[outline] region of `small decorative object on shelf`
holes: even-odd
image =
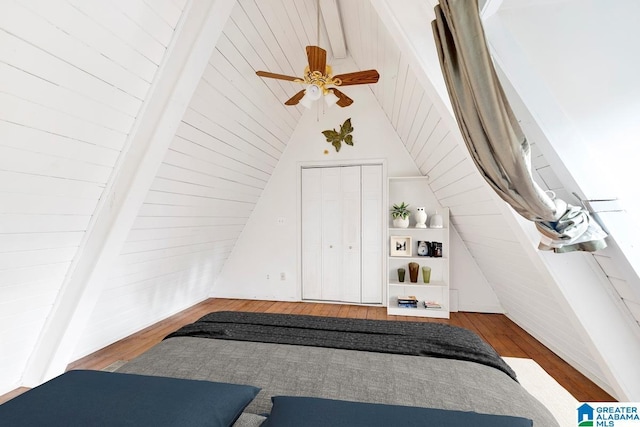
[[[390,256],[395,257],[401,256],[408,257],[412,256],[412,240],[410,236],[390,236]]]
[[[442,215],[438,214],[437,210],[435,214],[431,216],[430,225],[429,223],[430,228],[443,228],[443,220]]]
[[[414,296],[398,296],[398,307],[407,308],[417,308],[418,304],[418,299]]]
[[[400,204],[394,204],[391,210],[391,214],[393,219],[393,226],[397,228],[407,228],[409,225],[409,218],[410,212],[408,208],[410,206],[404,202]]]
[[[433,301],[424,301],[423,304],[426,309],[441,309],[443,308],[441,304],[437,302]]]
[[[410,282],[415,283],[417,283],[418,278],[419,264],[414,262],[410,262],[409,265]]]
[[[427,266],[423,266],[422,268],[423,280],[424,283],[427,284],[430,282],[431,270],[431,268]]]
[[[416,222],[415,227],[416,228],[426,228],[427,215],[424,207],[417,207],[414,216]]]
[[[420,256],[428,256],[430,251],[429,250],[431,244],[427,241],[418,241],[417,248],[417,255]]]
[[[431,256],[434,257],[442,257],[443,255],[443,245],[441,242],[437,242],[433,241],[435,242],[431,242]]]
[[[398,274],[398,278],[399,282],[404,282],[405,278],[405,274],[406,272],[405,268],[398,268],[397,270]]]

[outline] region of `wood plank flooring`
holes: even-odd
[[[70,364],[67,369],[102,369],[119,360],[130,360],[141,354],[162,340],[166,335],[184,325],[192,322],[209,312],[221,310],[301,314],[324,316],[409,321],[441,322],[467,328],[476,332],[495,348],[501,356],[529,358],[534,360],[575,397],[579,401],[616,401],[611,396],[565,362],[511,321],[505,315],[460,312],[451,314],[451,320],[386,315],[386,307],[373,307],[337,304],[297,302],[282,302],[228,299],[209,299]],[[27,389],[21,388],[0,397],[1,403],[14,397]]]

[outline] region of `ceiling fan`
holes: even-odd
[[[326,51],[318,46],[307,46],[306,50],[308,61],[308,65],[305,69],[303,78],[301,78],[263,71],[256,71],[257,76],[291,81],[303,84],[307,86],[286,101],[284,105],[295,105],[299,103],[309,109],[312,102],[324,96],[328,105],[336,104],[341,107],[346,107],[352,104],[353,100],[335,87],[341,86],[378,83],[379,75],[375,69],[343,74],[332,76],[332,67],[326,64]]]

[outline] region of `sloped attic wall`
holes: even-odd
[[[610,264],[625,264],[618,253],[607,251],[607,256],[594,257],[600,262],[608,261],[609,278],[589,254],[572,254],[561,257],[536,251],[537,233],[531,224],[516,215],[492,194],[494,201],[492,210],[484,211],[486,204],[476,204],[475,212],[451,208],[454,224],[466,223],[466,229],[461,229],[461,235],[495,290],[511,318],[592,379],[619,398],[632,398],[639,396],[637,360],[640,351],[636,325],[618,296],[613,295],[611,282],[621,283],[619,273]],[[452,115],[447,96],[443,94],[444,83],[437,67],[433,67],[438,61],[433,43],[425,33],[425,23],[434,20],[432,5],[417,4],[411,10],[386,0],[372,0],[403,52],[412,59],[413,68],[420,77],[420,81],[428,91],[442,95],[439,110],[452,129],[457,128]],[[536,163],[543,181],[562,192],[554,178],[561,177],[567,187],[571,188],[573,181],[563,166],[563,161],[555,156],[552,160],[553,169],[539,149]],[[533,118],[524,106],[522,120],[529,121],[545,117],[557,124],[563,113],[553,109],[553,103],[540,105]],[[524,88],[535,96],[547,89],[531,82],[529,68],[522,68],[514,76],[522,78],[520,90]],[[464,200],[472,200],[473,184],[469,182],[456,193]],[[502,58],[506,61],[526,56],[519,46]],[[563,337],[582,342],[579,351],[562,341]],[[540,16],[548,16],[548,10],[536,0],[530,4],[540,8]],[[626,343],[624,353],[617,350],[619,339]],[[514,45],[513,38],[508,35],[499,40]],[[490,11],[501,5],[502,1],[490,2]],[[568,136],[566,127],[559,130],[561,139]],[[502,253],[508,265],[496,263]],[[522,7],[524,2],[506,2],[513,6]],[[534,143],[540,133],[532,132]],[[459,135],[455,138],[463,148],[462,140]],[[574,16],[570,13],[565,19],[573,20]],[[525,12],[523,20],[529,19]]]
[[[633,206],[636,190],[629,191],[632,181],[628,178],[637,173],[632,154],[639,123],[632,115],[637,111],[639,87],[634,81],[639,58],[625,54],[630,44],[639,37],[638,28],[631,22],[639,9],[636,1],[619,1],[614,5],[568,0],[554,5],[553,13],[535,2],[505,2],[496,13],[485,18],[485,28],[501,78],[506,84],[505,89],[528,137],[537,142],[539,159],[534,165],[545,183],[572,203],[578,203],[577,197],[594,200],[620,197],[622,206]],[[636,362],[640,357],[640,333],[638,309],[640,300],[640,279],[637,265],[631,265],[635,250],[637,263],[637,226],[629,212],[622,210],[597,214],[610,231],[609,246],[606,250],[582,257],[602,279],[599,286],[589,289],[586,282],[575,277],[570,281],[559,282],[564,293],[573,293],[570,303],[609,366],[612,375],[619,378],[618,398],[636,399],[640,394],[640,368]],[[616,348],[619,342],[625,342],[623,353]],[[539,35],[534,29],[543,27],[545,31]],[[547,257],[549,261],[558,262],[558,257]]]
[[[108,250],[83,250],[78,262],[91,277],[90,284],[76,273],[74,293],[58,298],[57,316],[40,335],[40,348],[23,383],[33,385],[61,371],[71,360],[204,298],[203,288],[214,279],[216,271],[246,218],[237,218],[226,211],[242,204],[247,215],[265,183],[270,169],[276,162],[300,114],[297,108],[286,108],[280,103],[287,93],[300,88],[290,82],[270,82],[265,84],[255,77],[255,69],[269,69],[291,74],[303,69],[306,62],[304,55],[289,59],[282,48],[295,40],[302,50],[317,34],[309,32],[315,17],[314,1],[284,3],[223,0],[202,1],[185,3],[193,22],[183,25],[185,35],[181,54],[167,60],[167,68],[175,68],[162,83],[156,100],[150,100],[151,119],[145,121],[145,133],[134,156],[128,155],[124,174],[118,176],[96,221],[102,225],[92,243],[100,247],[108,236]],[[189,75],[195,75],[194,84],[198,84],[203,73],[194,71],[207,44],[219,42],[219,47],[213,54],[212,65],[204,73],[202,96],[196,95],[180,129],[178,141],[167,153],[167,160],[162,164],[164,140],[174,135],[174,113],[187,107],[184,95],[190,91]],[[281,31],[283,27],[274,12],[298,11],[287,19],[296,35],[294,39]],[[135,224],[136,204],[143,205],[141,194],[154,185]],[[187,45],[194,32],[200,34],[192,49]],[[102,285],[110,279],[109,274],[115,282],[100,294]],[[215,31],[223,26],[218,21],[227,23],[222,37]],[[160,172],[157,182],[152,184],[154,171],[157,166]],[[220,201],[218,213],[210,213],[215,202]],[[122,202],[124,194],[130,194],[133,186],[135,195]],[[126,320],[121,322],[118,306],[122,307]],[[210,105],[208,97],[213,97],[219,103]],[[143,147],[154,155],[143,155]],[[47,376],[37,372],[48,368]],[[234,15],[227,21],[232,6]],[[269,25],[264,16],[272,17]],[[132,230],[121,252],[131,226]],[[210,262],[211,254],[219,256]],[[203,16],[197,23],[198,11]],[[267,45],[277,47],[271,52]],[[106,320],[99,316],[107,312]]]
[[[91,224],[45,322],[22,376],[22,385],[34,386],[64,371],[71,358],[79,336],[98,298],[99,293],[133,223],[157,170],[190,100],[218,38],[234,4],[233,0],[214,0],[187,3],[154,80],[128,137],[127,149],[123,153],[91,220]]]
[[[613,226],[612,233],[616,244],[594,255],[609,277],[624,302],[640,323],[640,279],[631,266],[625,269],[623,256],[617,256],[621,246],[627,253],[627,259],[633,260],[634,247],[640,233],[627,209],[635,204],[636,193],[634,176],[638,176],[635,162],[634,149],[640,124],[636,117],[639,107],[640,85],[627,83],[634,80],[640,65],[640,57],[626,55],[629,45],[640,37],[640,31],[631,22],[640,12],[640,4],[633,1],[620,1],[613,5],[594,3],[582,8],[580,2],[569,0],[555,6],[553,15],[536,4],[514,3],[509,7],[503,6],[497,13],[486,19],[485,27],[497,62],[506,80],[508,75],[510,83],[506,93],[515,100],[526,99],[527,108],[536,119],[521,115],[528,134],[544,143],[533,161],[543,181],[564,199],[579,203],[574,193],[591,200],[619,198],[621,207],[626,210],[598,213],[607,228],[628,217],[629,227],[621,233]],[[552,162],[557,170],[560,158],[566,175],[570,173],[574,178],[569,191],[562,188],[563,180],[550,171]],[[590,31],[596,25],[615,27],[615,31]],[[532,29],[546,26],[546,31],[540,35]],[[536,159],[543,159],[542,164],[536,165]]]
[[[441,73],[432,65],[438,63],[429,25],[434,17],[432,5],[416,2],[412,8],[385,0],[373,0],[373,5],[381,18],[365,20],[356,26],[345,26],[347,41],[350,46],[361,44],[366,46],[355,50],[353,55],[356,62],[369,60],[376,57],[380,45],[365,35],[382,33],[388,28],[396,43],[398,63],[404,67],[395,70],[397,90],[407,90],[415,96],[419,86],[430,95],[438,115],[437,124],[432,132],[440,131],[442,136],[439,143],[424,150],[416,150],[411,139],[403,139],[423,174],[428,175],[433,190],[441,205],[450,207],[453,223],[505,308],[509,317],[586,375],[609,391],[620,396],[626,395],[619,386],[619,381],[624,382],[624,377],[612,375],[612,369],[617,365],[616,356],[610,355],[605,361],[593,339],[566,299],[569,294],[560,289],[557,280],[572,281],[572,274],[576,281],[590,275],[592,284],[599,290],[598,281],[607,279],[601,270],[592,268],[588,260],[579,256],[553,260],[554,268],[535,249],[535,230],[531,224],[521,220],[490,190],[469,159],[446,98],[440,98],[444,84]],[[405,102],[389,102],[382,96],[375,94],[402,138],[402,115],[396,113],[397,109],[405,108]],[[343,15],[361,13],[369,7],[369,1],[341,3]],[[417,84],[411,90],[412,72],[416,75]],[[611,313],[618,313],[612,300]],[[384,70],[385,62],[375,66]],[[576,267],[575,273],[565,273]],[[362,52],[368,53],[363,57],[357,56]],[[603,322],[597,328],[605,327]]]
[[[261,4],[262,10],[252,1],[242,1],[235,5],[150,189],[74,352],[74,358],[80,357],[191,305],[207,297],[215,280],[236,242],[282,154],[301,115],[301,108],[284,106],[279,99],[287,99],[287,92],[276,82],[265,83],[255,75],[255,69],[274,69],[279,63],[288,64],[283,53],[274,55],[257,47],[265,44],[259,31],[271,32],[263,16],[271,5]],[[300,87],[285,81],[287,90],[292,94]],[[296,69],[303,69],[306,58],[301,54]],[[296,73],[292,67],[286,73]]]
[[[20,385],[21,376],[63,283],[92,223],[92,217],[118,163],[144,99],[148,94],[182,12],[183,2],[148,3],[133,0],[124,2],[49,1],[43,2],[2,2],[0,22],[0,195],[0,394]]]

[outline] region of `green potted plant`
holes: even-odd
[[[410,206],[404,202],[398,204],[394,204],[391,210],[391,214],[393,219],[393,226],[399,228],[407,228],[409,225],[409,218],[410,212],[408,208]]]

